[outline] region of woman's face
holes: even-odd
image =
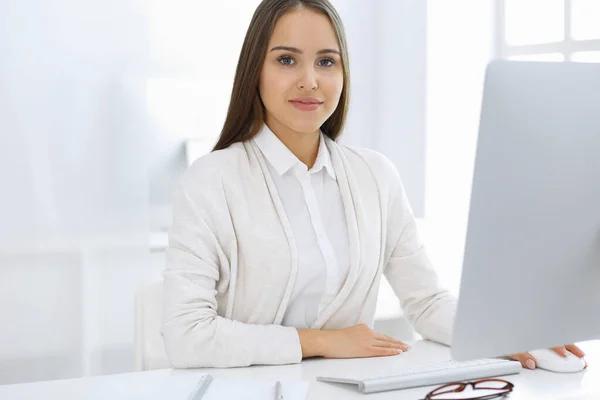
[[[319,130],[321,126],[333,113],[338,105],[343,87],[343,72],[340,51],[334,29],[328,17],[322,14],[307,8],[300,8],[281,17],[276,24],[268,46],[266,56],[261,73],[259,88],[259,92],[266,109],[266,122],[272,130],[291,130],[300,133],[313,133]]]

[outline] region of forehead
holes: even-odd
[[[282,16],[277,22],[269,43],[269,47],[280,45],[292,46],[308,52],[321,50],[326,48],[339,50],[336,34],[332,24],[328,17],[324,14],[308,8],[298,8]]]

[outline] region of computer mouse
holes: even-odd
[[[550,349],[541,349],[528,352],[535,358],[537,367],[548,371],[563,373],[575,373],[584,370],[586,365],[585,360],[578,357],[567,350],[567,357],[562,356]]]

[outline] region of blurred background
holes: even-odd
[[[259,0],[0,0],[0,322],[0,384],[27,382],[134,371],[134,296],[138,286],[161,278],[170,219],[170,196],[175,183],[191,162],[212,148],[224,120],[242,39]],[[552,61],[600,62],[600,0],[332,0],[345,22],[351,58],[352,92],[350,116],[342,143],[368,147],[386,153],[400,170],[426,244],[445,286],[458,293],[477,133],[480,101],[486,64],[493,58]],[[389,286],[383,284],[378,307],[376,328],[406,340],[416,336],[404,320]]]

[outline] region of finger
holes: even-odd
[[[517,354],[509,355],[509,358],[520,362],[524,368],[530,369],[532,370],[536,368],[536,363],[535,359],[531,354],[527,353],[521,353]]]
[[[402,351],[407,351],[406,346],[402,343],[395,343],[388,341],[379,340],[375,340],[373,344],[373,347],[378,347],[387,348],[398,349]]]
[[[378,340],[386,341],[398,344],[402,344],[406,350],[410,349],[412,347],[411,346],[407,344],[392,337],[382,334],[377,334],[376,336],[375,334],[375,339]]]
[[[556,352],[558,354],[563,357],[567,357],[567,351],[565,347],[566,346],[560,346],[556,347],[553,347],[552,350]]]
[[[585,355],[585,353],[577,346],[573,344],[565,346],[567,350],[574,354],[575,355],[580,358],[583,358]]]
[[[400,341],[387,335],[379,333],[378,332],[375,336],[375,338],[379,340],[383,340],[392,342],[397,343],[404,343]]]
[[[402,350],[393,348],[373,347],[372,347],[370,351],[370,356],[377,357],[381,357],[398,355],[402,353]]]

